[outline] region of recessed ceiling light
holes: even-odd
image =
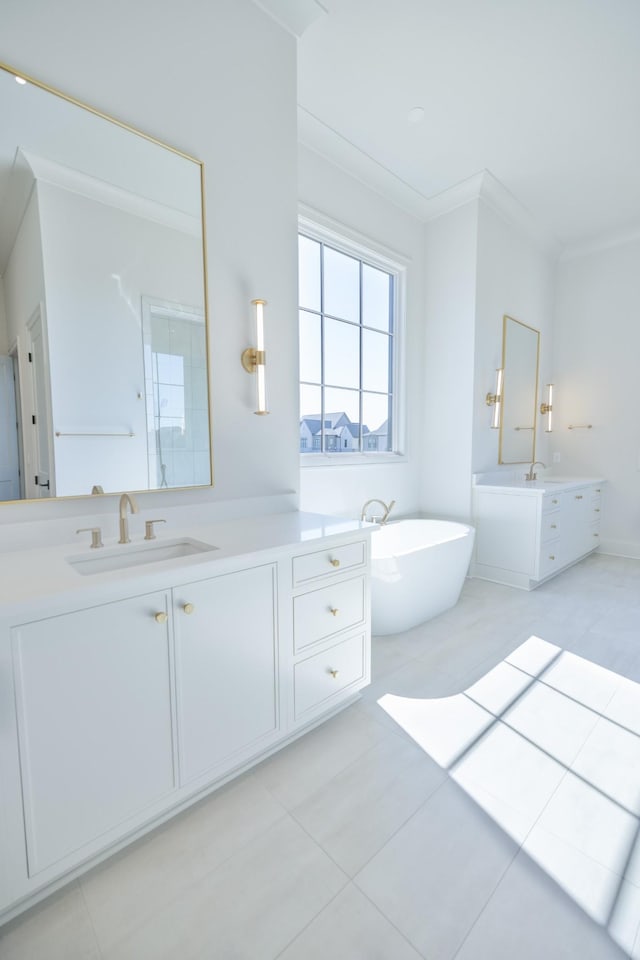
[[[15,76],[15,80],[18,84],[23,85],[24,85],[28,82],[25,79],[19,76]]]
[[[408,122],[412,124],[418,124],[423,122],[425,114],[424,108],[420,107],[414,107],[409,111],[408,118]]]

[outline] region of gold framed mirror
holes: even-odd
[[[204,215],[204,167],[200,161],[0,63],[0,421],[0,502],[90,495],[95,488],[104,494],[212,485],[209,348]]]
[[[503,375],[499,433],[499,464],[530,463],[535,460],[540,334],[538,330],[505,314],[503,318],[502,360]]]

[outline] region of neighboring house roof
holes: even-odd
[[[375,430],[370,432],[373,435],[388,435],[388,420],[382,424]],[[363,428],[363,432],[365,432],[365,428]]]

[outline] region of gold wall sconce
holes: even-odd
[[[266,380],[265,376],[266,356],[264,341],[264,308],[267,302],[261,299],[255,299],[250,302],[255,306],[256,340],[256,347],[250,347],[244,350],[241,357],[243,368],[249,373],[256,375],[257,403],[256,415],[268,415],[266,396]]]
[[[545,432],[552,432],[552,422],[553,400],[553,389],[554,385],[550,383],[551,384],[546,384],[547,396],[547,401],[540,404],[540,411],[541,415],[546,416],[547,420],[545,427]]]
[[[487,406],[493,406],[491,425],[491,429],[498,429],[500,424],[500,412],[502,399],[504,368],[498,368],[496,371],[496,388],[495,393],[488,392],[485,399]]]

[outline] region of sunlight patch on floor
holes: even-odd
[[[461,694],[445,698],[423,699],[386,694],[377,702],[511,838],[598,923],[604,925],[613,939],[633,958],[640,958],[640,685],[533,635],[488,673]]]

